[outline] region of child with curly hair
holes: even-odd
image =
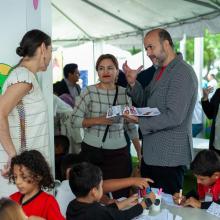
[[[47,220],[62,220],[66,219],[61,214],[59,206],[57,202],[53,196],[43,191],[44,190],[51,190],[54,186],[54,181],[49,168],[48,164],[45,159],[39,151],[33,150],[29,150],[22,153],[12,158],[11,162],[11,166],[9,174],[9,181],[15,183],[19,191],[11,195],[10,198],[15,201],[22,206],[24,213],[28,216],[38,216],[43,218]]]

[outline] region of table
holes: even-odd
[[[179,207],[169,206],[165,204],[162,204],[162,208],[167,208],[172,214],[181,216],[183,220],[219,220],[219,218],[206,212],[206,210],[194,208],[186,207]]]
[[[167,215],[162,217],[161,214],[162,210],[165,209],[169,210],[170,214],[171,212],[173,216],[172,220],[176,220],[175,219],[177,215],[183,219],[181,220],[219,220],[219,218],[206,212],[206,210],[202,209],[193,208],[187,207],[178,207],[172,206],[165,204],[162,201],[162,208],[160,212],[154,212],[150,211],[149,215],[145,216],[142,215],[135,218],[132,220],[166,220],[168,219]]]

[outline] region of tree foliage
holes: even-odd
[[[220,59],[220,34],[214,34],[216,35],[211,34],[206,30],[204,34],[204,67],[208,68],[207,69],[207,73],[214,67],[214,63],[216,59]],[[186,59],[189,63],[193,64],[194,62],[194,40],[193,38],[189,38],[186,42]]]

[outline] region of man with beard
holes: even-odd
[[[192,157],[192,129],[191,131],[192,115],[196,100],[198,88],[198,83],[196,75],[192,67],[185,62],[180,54],[177,55],[174,51],[172,39],[169,33],[163,29],[154,29],[147,33],[144,40],[144,44],[147,54],[154,62],[158,67],[150,84],[144,90],[136,79],[139,69],[135,70],[130,69],[125,63],[124,69],[129,86],[128,91],[134,101],[141,107],[156,107],[160,110],[160,115],[153,117],[138,117],[129,115],[125,115],[126,120],[139,124],[143,137],[143,156],[141,164],[141,176],[152,178],[154,181],[153,187],[162,188],[164,192],[172,194],[182,189],[185,166],[191,163]]]

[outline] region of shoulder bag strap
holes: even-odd
[[[102,148],[104,143],[109,129],[110,125],[107,125],[107,126],[104,133],[102,140],[102,141],[101,150]],[[118,87],[116,84],[116,91],[113,103],[113,106],[115,106],[118,94]]]

